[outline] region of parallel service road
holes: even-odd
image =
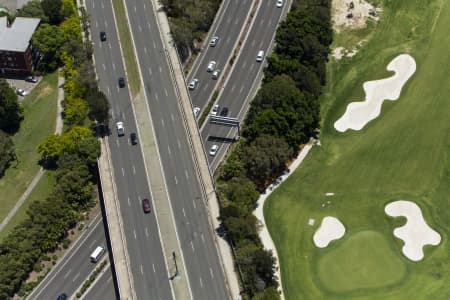
[[[210,31],[209,38],[215,36],[219,37],[219,43],[214,47],[209,47],[209,40],[205,41],[203,46],[202,53],[193,69],[189,78],[188,83],[191,79],[195,78],[199,79],[199,83],[196,89],[190,92],[193,105],[199,107],[203,110],[211,96],[219,80],[213,80],[210,73],[206,72],[209,61],[217,61],[217,68],[223,71],[228,62],[228,60],[233,54],[232,52],[237,42],[239,35],[243,29],[252,4],[252,0],[230,0],[224,2],[223,12],[213,25]]]
[[[94,54],[100,89],[105,92],[111,104],[112,111],[111,134],[108,138],[117,189],[128,249],[129,258],[134,281],[134,287],[138,299],[172,299],[172,293],[166,268],[154,213],[143,214],[141,203],[142,198],[150,198],[150,194],[140,146],[130,146],[129,133],[136,130],[136,126],[128,90],[128,88],[118,88],[118,78],[125,75],[118,39],[113,16],[112,3],[107,0],[94,1],[88,0],[87,7],[91,21],[91,29],[94,46]],[[115,126],[116,121],[124,122],[126,135],[118,138]],[[107,42],[100,42],[99,37],[100,31],[107,32]]]
[[[221,108],[226,107],[229,109],[228,116],[243,118],[243,109],[248,98],[253,87],[258,83],[259,75],[264,66],[265,60],[261,63],[255,61],[258,51],[263,50],[266,56],[274,36],[275,31],[283,12],[286,8],[286,4],[281,8],[276,8],[276,1],[263,1],[257,14],[253,25],[246,41],[235,64],[234,68],[217,102]],[[212,169],[215,170],[225,150],[224,144],[216,141],[210,141],[211,137],[230,137],[231,128],[227,127],[223,127],[206,123],[201,132],[207,153],[213,144],[217,144],[221,146],[218,153],[215,157],[209,156],[209,161]]]
[[[172,79],[165,55],[165,51],[156,21],[156,17],[150,5],[150,1],[128,0],[125,1],[141,72],[145,86],[145,91],[148,100],[162,164],[172,208],[187,270],[190,286],[194,299],[229,299],[223,272],[219,260],[219,256],[213,240],[213,229],[208,221],[208,216],[197,175],[182,116],[175,93]]]
[[[88,290],[84,296],[83,300],[119,300],[119,295],[115,293],[115,289],[113,287],[113,282],[112,271],[109,265],[99,276],[96,280],[94,285]]]
[[[92,221],[90,228],[80,236],[79,242],[70,249],[62,260],[45,278],[40,284],[27,298],[29,300],[52,299],[56,299],[59,294],[64,293],[71,295],[75,293],[77,289],[81,286],[86,278],[97,265],[90,261],[90,255],[97,246],[101,246],[106,247],[106,241],[104,229],[100,215]],[[110,288],[114,289],[113,284]]]

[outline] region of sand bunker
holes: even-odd
[[[413,261],[418,261],[422,260],[424,256],[423,249],[423,245],[433,245],[435,246],[439,244],[441,240],[441,236],[426,224],[419,206],[413,202],[409,201],[400,200],[387,204],[385,207],[386,214],[393,217],[403,216],[407,218],[407,222],[403,226],[399,227],[394,230],[394,235],[400,239],[402,239],[405,243],[402,249],[404,255],[409,259]]]
[[[393,76],[384,79],[364,82],[363,86],[366,96],[365,101],[361,102],[353,102],[348,105],[343,116],[334,123],[335,129],[340,132],[344,132],[348,129],[359,130],[363,128],[368,122],[378,117],[381,111],[381,107],[384,100],[390,100],[394,101],[398,99],[400,95],[403,86],[414,73],[416,69],[416,64],[414,58],[407,54],[402,54],[393,59],[387,66],[387,70],[395,72]]]
[[[341,222],[337,218],[328,216],[323,218],[322,222],[320,226],[314,234],[313,239],[316,246],[320,248],[326,248],[331,241],[339,239],[343,237],[345,233],[345,228]]]

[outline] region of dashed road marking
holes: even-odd
[[[122,175],[125,176],[125,172],[123,167],[122,170]]]
[[[174,176],[175,184],[178,184],[178,181],[176,176]]]
[[[137,239],[137,237],[135,229],[133,230],[134,238]]]
[[[187,180],[189,180],[189,175],[187,170],[185,170],[185,175]]]
[[[195,251],[194,245],[192,240],[190,243],[191,245],[192,251]]]
[[[186,215],[184,207],[182,208],[183,216],[186,217]]]
[[[196,205],[195,200],[192,200],[193,204],[193,207],[196,208]]]
[[[128,204],[130,207],[131,205],[130,198],[129,197],[127,198]]]
[[[211,278],[214,279],[214,276],[212,268],[209,268],[210,272]]]
[[[136,174],[136,170],[134,165],[132,166],[133,172],[133,174]]]
[[[203,282],[201,277],[199,278],[201,287],[203,288]]]

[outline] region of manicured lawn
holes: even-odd
[[[283,287],[287,299],[396,299],[450,299],[450,249],[447,236],[450,231],[450,116],[450,36],[447,31],[450,26],[450,1],[399,1],[377,1],[384,4],[380,22],[369,31],[345,32],[335,37],[335,46],[350,47],[366,34],[371,37],[355,57],[331,62],[328,67],[328,82],[322,102],[323,126],[320,138],[322,146],[315,146],[298,170],[268,199],[264,208],[265,217],[280,257]],[[363,82],[390,76],[385,67],[396,55],[408,52],[416,59],[417,71],[406,84],[398,101],[384,103],[381,114],[360,131],[337,132],[332,125],[343,113],[348,102],[364,100]],[[436,247],[426,247],[424,261],[410,262],[401,252],[402,242],[393,236],[392,231],[405,220],[389,218],[384,212],[386,202],[401,199],[415,201],[421,208],[427,223],[442,235],[442,243]],[[343,238],[324,249],[315,248],[311,238],[323,217],[328,215],[336,216],[348,230]],[[379,232],[370,238],[370,247],[361,242],[361,231]],[[341,277],[351,272],[354,263],[362,268],[349,279]],[[354,249],[347,257],[343,257],[350,244]],[[315,226],[308,226],[309,217],[316,220]],[[325,197],[328,192],[336,193],[334,197]]]
[[[128,22],[123,1],[119,0],[112,0],[117,25],[120,42],[126,67],[127,75],[127,79],[132,95],[136,96],[139,91],[140,87],[139,72],[138,74],[137,63],[135,57],[131,36],[128,25]]]
[[[19,163],[13,162],[0,180],[0,219],[3,220],[30,183],[40,168],[38,164],[39,156],[37,152],[37,147],[49,134],[54,133],[56,117],[57,87],[57,74],[56,72],[45,77],[23,101],[24,113],[24,119],[21,124],[20,130],[13,138]]]

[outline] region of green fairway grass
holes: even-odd
[[[45,76],[42,80],[23,101],[22,105],[24,109],[24,119],[21,124],[19,131],[12,137],[14,144],[17,157],[17,162],[12,162],[11,166],[7,169],[4,176],[0,178],[0,220],[4,219],[26,189],[40,168],[38,162],[40,157],[37,151],[37,147],[49,134],[54,133],[56,121],[57,87],[58,82],[57,77],[57,72]]]
[[[383,235],[374,231],[365,230],[350,236],[335,248],[331,247],[322,251],[327,251],[319,260],[317,266],[317,273],[321,283],[325,289],[338,294],[343,292],[356,291],[363,289],[376,288],[389,285],[393,285],[404,277],[406,271],[406,267],[395,251],[390,247],[388,242]]]
[[[338,61],[331,59],[327,69],[328,81],[322,101],[323,124],[320,136],[321,146],[314,146],[300,167],[267,200],[264,210],[267,225],[276,245],[280,260],[282,281],[286,299],[340,299],[344,300],[363,299],[421,300],[450,299],[450,249],[447,236],[450,231],[450,26],[450,1],[411,1],[407,0],[381,1],[383,10],[380,21],[356,32],[348,31],[336,36],[334,46],[350,47],[363,37],[368,39],[356,56]],[[344,112],[348,103],[364,100],[363,82],[385,78],[393,74],[386,71],[387,64],[401,53],[410,53],[417,62],[417,70],[405,85],[398,101],[384,101],[380,116],[369,123],[360,131],[337,132],[332,125]],[[401,252],[403,242],[393,236],[393,230],[405,222],[405,218],[389,218],[384,212],[384,207],[388,202],[401,199],[413,201],[420,206],[427,223],[442,236],[441,245],[425,247],[425,258],[418,262],[409,261]],[[342,241],[335,241],[328,248],[320,249],[313,246],[312,237],[322,218],[328,215],[335,216],[346,226],[347,232]],[[376,231],[384,237],[372,237],[371,247],[377,250],[370,259],[362,251],[342,259],[344,250],[356,243],[350,233]],[[351,283],[341,276],[352,268],[351,263],[368,269]],[[337,271],[338,266],[332,266],[333,256],[343,273]],[[315,226],[308,226],[309,217],[315,219]],[[329,191],[336,194],[331,197],[324,196]],[[396,265],[386,267],[389,262]],[[324,266],[330,266],[328,273]]]

